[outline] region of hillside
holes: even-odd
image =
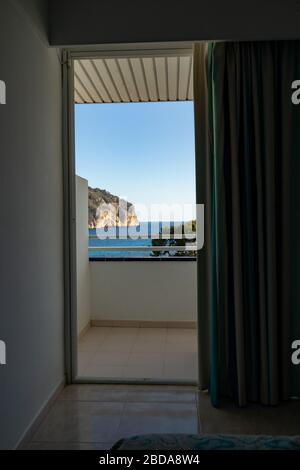
[[[118,227],[127,226],[134,226],[138,225],[138,221],[133,204],[122,199],[117,196],[113,195],[107,191],[102,189],[89,187],[88,216],[89,228],[99,228],[120,226]]]

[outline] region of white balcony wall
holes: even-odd
[[[88,202],[88,181],[76,175],[76,231],[77,253],[77,316],[77,330],[79,336],[90,323],[90,275],[88,253]]]
[[[169,322],[186,321],[196,321],[196,307],[197,297],[196,293],[197,275],[197,269],[196,262],[188,261],[128,261],[120,261],[104,262],[90,262],[91,300],[91,320],[105,320],[122,321],[126,320],[145,321],[165,321]]]

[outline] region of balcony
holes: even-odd
[[[88,182],[77,176],[76,188],[77,222],[77,320],[78,342],[78,377],[85,380],[106,380],[193,383],[197,382],[197,349],[196,308],[197,270],[195,258],[146,258],[136,257],[129,260],[116,257],[109,260],[92,256],[92,249],[89,256],[88,215]]]

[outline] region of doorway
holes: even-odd
[[[124,51],[70,54],[71,85],[69,109],[73,126],[73,145],[69,156],[72,160],[74,219],[71,229],[73,233],[73,269],[73,307],[70,320],[72,333],[70,345],[73,381],[86,382],[182,383],[197,384],[197,298],[195,180],[192,79],[192,48]],[[153,215],[153,205],[159,211]]]

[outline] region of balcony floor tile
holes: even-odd
[[[183,328],[147,328],[141,327],[137,328],[123,327],[91,327],[79,342],[78,349],[78,377],[104,379],[108,378],[113,379],[164,380],[197,381],[197,347],[196,330]]]

